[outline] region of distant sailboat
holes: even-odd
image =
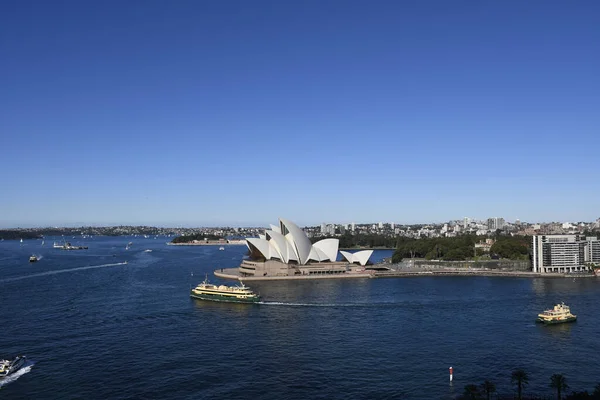
[[[41,245],[43,246],[44,245],[44,241],[43,239]]]
[[[21,237],[20,242],[21,243],[23,243],[23,239]]]

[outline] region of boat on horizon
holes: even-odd
[[[222,246],[220,247],[219,248],[220,251],[222,251],[226,249]]]
[[[558,324],[572,322],[576,321],[577,317],[570,312],[570,307],[563,303],[557,304],[551,309],[548,309],[539,314],[535,322],[546,324]]]
[[[260,296],[252,292],[252,290],[246,286],[240,280],[240,285],[236,286],[219,285],[211,284],[206,279],[195,288],[191,290],[191,297],[198,299],[212,301],[223,302],[246,303],[256,303],[260,301]]]
[[[0,378],[4,378],[16,372],[23,367],[26,361],[26,356],[18,356],[11,360],[0,360]]]
[[[79,250],[88,249],[88,247],[86,246],[75,246],[70,243],[65,241],[64,244],[62,244],[58,242],[54,242],[53,247],[53,248],[65,250]]]

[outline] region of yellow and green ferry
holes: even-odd
[[[191,297],[198,299],[221,302],[250,303],[256,303],[260,301],[260,296],[254,293],[246,286],[241,281],[239,286],[235,286],[217,285],[209,283],[206,279],[191,291]]]
[[[536,322],[547,324],[558,324],[572,322],[576,321],[577,317],[570,312],[570,307],[564,304],[564,302],[556,305],[552,308],[544,311],[537,316]]]

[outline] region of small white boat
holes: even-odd
[[[147,253],[149,253],[153,251],[151,249],[147,249],[143,251]]]
[[[18,356],[11,360],[0,360],[0,378],[3,378],[17,371],[22,368],[26,361],[26,356]]]
[[[226,249],[222,246],[220,247],[219,248],[220,251],[222,251]]]

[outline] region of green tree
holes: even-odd
[[[561,393],[569,388],[566,382],[566,378],[561,374],[553,374],[550,379],[551,383],[550,382],[550,387],[556,390],[557,394],[557,400],[562,400]]]
[[[600,399],[600,383],[597,383],[594,390],[592,393],[593,398],[596,399]]]
[[[592,396],[594,395],[590,395],[587,391],[575,391],[565,397],[565,400],[587,400],[594,399],[597,398]]]
[[[529,238],[520,236],[510,237],[499,237],[490,249],[490,254],[495,254],[502,258],[509,259],[527,259],[529,256]]]
[[[489,400],[491,399],[491,394],[493,394],[496,390],[496,385],[491,382],[487,380],[485,380],[481,387],[483,391],[486,395],[486,399]]]
[[[517,389],[518,397],[519,400],[522,400],[522,388],[528,384],[528,374],[522,369],[517,369],[512,372],[511,377],[511,381],[512,383],[517,385]]]
[[[463,399],[468,400],[477,400],[481,398],[480,395],[479,389],[478,389],[477,385],[471,384],[464,386],[464,391],[462,397]]]

